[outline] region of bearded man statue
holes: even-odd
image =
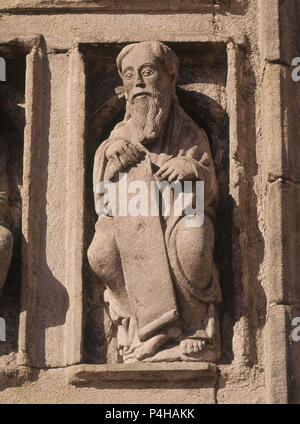
[[[109,138],[101,144],[96,153],[94,164],[94,191],[96,210],[99,216],[95,229],[95,234],[88,252],[88,259],[92,269],[106,288],[104,295],[109,308],[110,317],[118,328],[118,350],[121,362],[205,361],[216,362],[220,356],[220,343],[218,309],[221,298],[218,275],[214,261],[214,225],[218,188],[209,142],[205,132],[181,109],[176,95],[179,61],[175,53],[167,46],[159,42],[153,41],[127,45],[117,57],[117,67],[123,82],[126,101],[126,113],[123,121],[116,126]],[[120,175],[126,175],[129,181],[142,181],[149,186],[154,182],[191,182],[204,181],[204,219],[201,225],[189,225],[190,216],[169,214],[165,216],[160,209],[156,216],[121,216],[108,213],[109,208],[98,207],[104,193],[99,192],[99,184],[109,180],[117,186],[117,190],[122,191]]]

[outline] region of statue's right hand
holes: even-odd
[[[127,140],[121,139],[114,139],[116,140],[111,140],[109,145],[106,151],[106,156],[108,160],[109,160],[116,155],[119,156],[124,153],[125,153],[126,150],[129,142]]]
[[[129,164],[137,163],[140,159],[142,150],[135,145],[128,141],[124,139],[117,139],[112,141],[111,145],[107,148],[106,153],[107,160],[119,158],[122,164],[128,163]]]
[[[106,157],[108,160],[108,168],[111,168],[111,172],[108,174],[113,174],[125,171],[130,167],[140,162],[145,153],[142,149],[128,141],[123,139],[117,139],[112,141],[111,145],[107,147],[106,153]]]

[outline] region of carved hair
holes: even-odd
[[[151,50],[154,56],[166,69],[169,75],[173,77],[176,82],[178,77],[179,60],[177,56],[174,51],[164,44],[160,42],[156,41],[146,41],[139,43],[135,43],[128,45],[122,49],[117,58],[116,62],[117,66],[120,76],[122,76],[122,62],[124,58],[138,46],[143,45],[147,48]]]

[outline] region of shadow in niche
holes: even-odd
[[[217,13],[220,14],[227,14],[229,13],[233,15],[244,15],[247,11],[249,3],[250,0],[227,0],[227,4],[228,4],[227,8],[222,8],[218,9]],[[214,2],[215,4],[222,3],[221,1],[215,0]],[[225,2],[226,4],[226,0],[225,0]]]
[[[131,10],[128,6],[123,7],[120,5],[116,6],[114,10],[110,7],[103,8],[103,0],[92,0],[93,2],[100,5],[107,15],[113,15],[123,13],[125,13],[129,15],[141,12],[146,15],[169,15],[181,13],[190,13],[197,12],[197,6],[193,9],[184,6],[184,0],[180,8],[171,9],[167,2],[166,7],[162,8],[161,7],[157,8],[155,6],[149,7],[153,10],[144,10],[134,6]],[[216,12],[223,15],[229,14],[234,15],[243,15],[247,12],[248,6],[250,0],[209,0],[216,5],[220,5]],[[47,14],[48,15],[60,15],[62,12],[62,8],[52,9],[40,7],[38,12],[31,9],[26,9],[26,15],[36,15],[37,13],[41,15]],[[87,11],[85,6],[67,9],[69,14],[80,14]],[[210,14],[213,12],[212,5]],[[22,9],[19,13],[23,14]],[[87,12],[91,13],[92,9]],[[87,1],[91,0],[84,0]]]
[[[217,9],[217,13],[224,14],[229,13],[235,15],[244,15],[247,11],[250,0],[214,0],[210,2],[215,6],[221,6]],[[190,12],[192,11],[190,7],[185,7],[185,2],[187,5],[191,2],[182,0],[180,6],[172,10],[168,5],[168,1],[164,10],[162,11],[156,10],[154,5],[152,11],[143,11],[143,13],[152,15],[161,14],[170,14],[174,13],[175,14],[185,12],[185,11]],[[132,11],[127,7],[125,12],[129,14],[131,13],[135,13],[138,11],[133,9]],[[94,3],[98,3],[102,6],[103,0],[94,0]],[[106,13],[119,13],[117,9],[116,11],[109,11]],[[195,6],[195,11],[197,11],[197,6]]]

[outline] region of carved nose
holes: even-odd
[[[136,83],[136,87],[143,88],[145,88],[146,85],[145,84],[142,80],[139,79]]]

